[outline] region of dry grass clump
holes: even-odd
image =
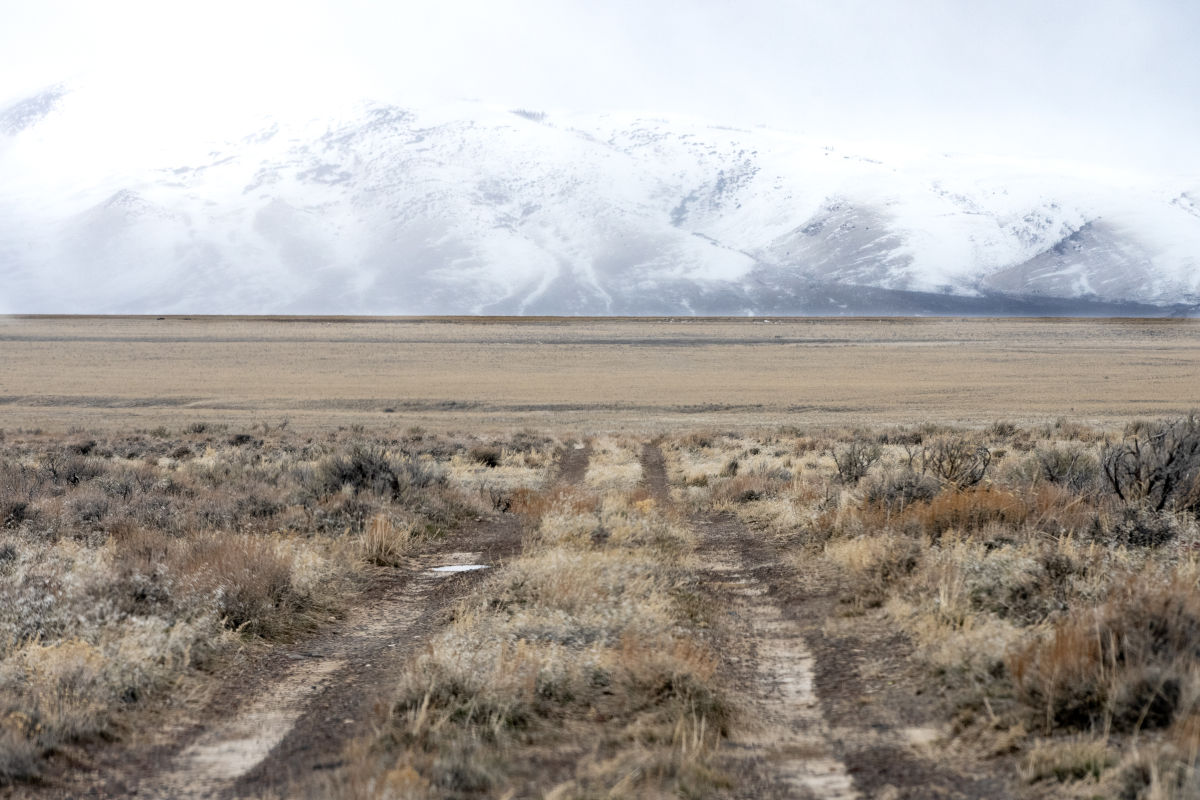
[[[785,473],[746,472],[746,473],[728,477],[712,486],[709,496],[715,506],[743,504],[774,497],[790,483],[790,476]]]
[[[669,455],[668,466],[668,478],[674,484],[696,489],[703,489],[709,485],[709,481],[717,477],[729,477],[737,474],[741,464],[736,461],[736,455],[741,451],[739,439],[715,433],[695,433],[690,435],[671,439],[663,444],[664,454]]]
[[[990,486],[939,493],[924,503],[910,503],[898,517],[897,524],[903,526],[912,523],[928,536],[936,538],[950,531],[969,532],[980,531],[990,526],[1000,526],[1019,528],[1028,520],[1030,511],[1027,500],[1012,493]]]
[[[553,493],[527,539],[524,554],[486,582],[456,609],[453,622],[407,669],[398,686],[389,719],[358,767],[344,776],[338,793],[349,796],[465,797],[533,795],[551,797],[631,796],[664,798],[706,792],[720,779],[706,764],[733,711],[716,678],[717,659],[687,631],[695,623],[696,603],[685,601],[692,534],[641,492],[568,490]]]
[[[843,568],[853,579],[855,588],[853,601],[865,607],[877,607],[883,603],[889,590],[901,579],[912,574],[920,562],[921,545],[910,537],[893,534],[886,534],[880,536],[845,539],[830,542],[825,549],[825,555],[829,560]]]
[[[260,649],[309,632],[378,566],[397,566],[426,539],[484,509],[479,499],[454,486],[446,477],[452,455],[466,450],[465,443],[429,436],[366,440],[357,431],[334,433],[322,440],[295,435],[279,427],[232,432],[206,423],[189,426],[177,435],[165,430],[103,437],[74,434],[64,440],[40,434],[7,436],[0,450],[0,783],[35,778],[46,755],[89,739],[120,735],[119,717],[165,698],[167,689],[182,678],[202,682],[244,643]],[[524,449],[530,460],[549,458]]]
[[[1091,730],[1100,727],[1117,732],[1167,728],[1182,714],[1197,710],[1197,647],[1200,642],[1200,587],[1178,574],[1151,583],[1140,573],[1115,586],[1109,600],[1085,613],[1057,619],[1046,632],[1013,654],[1009,662],[1021,700],[1038,710],[1038,721],[1047,732],[1059,729]]]
[[[589,488],[599,492],[612,491],[628,491],[636,487],[642,476],[639,458],[641,449],[640,443],[609,436],[601,436],[592,440],[591,455],[583,483]]]
[[[369,522],[361,538],[362,558],[369,563],[385,567],[401,565],[415,548],[416,540],[411,524],[398,526],[386,515],[376,515]]]
[[[1116,763],[1116,758],[1109,748],[1105,738],[1084,736],[1036,743],[1024,759],[1020,769],[1021,776],[1030,783],[1051,779],[1061,783],[1090,779],[1098,780],[1107,769]]]
[[[544,486],[550,481],[556,455],[562,445],[553,439],[524,432],[516,434],[513,441],[506,443],[475,444],[465,452],[456,454],[449,459],[448,474],[450,482],[465,494],[479,497],[488,507],[498,511],[512,510],[519,497]]]
[[[775,498],[789,489],[798,471],[795,441],[789,436],[749,439],[735,434],[713,434],[664,442],[663,448],[668,457],[668,474],[672,482],[681,486],[683,499],[692,508],[720,506],[740,513],[747,504]]]
[[[1196,720],[1200,706],[1200,654],[1196,651],[1200,635],[1200,594],[1193,574],[1150,574],[1146,570],[1120,577],[1108,601],[1058,619],[1010,651],[1008,663],[1022,709],[1028,712],[1029,725],[1047,737],[1048,747],[1060,741],[1062,732],[1081,731],[1083,736],[1102,737],[1126,752],[1123,759],[1108,758],[1101,766],[1115,766],[1104,782],[1119,796],[1136,798],[1193,797],[1200,784],[1195,768],[1200,751]]]

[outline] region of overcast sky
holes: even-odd
[[[411,104],[470,99],[529,109],[679,113],[739,126],[767,125],[821,137],[918,143],[937,149],[1062,157],[1171,173],[1200,173],[1200,2],[1193,0],[752,0],[721,2],[714,0],[450,0],[389,2],[294,0],[288,2],[0,0],[0,100],[10,101],[60,79],[84,78],[113,87],[138,114],[187,113],[218,121],[271,104],[296,108],[355,93]]]

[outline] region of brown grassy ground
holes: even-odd
[[[750,797],[826,779],[804,775],[809,753],[861,796],[998,798],[1186,798],[1200,790],[1200,421],[1099,427],[1077,424],[776,429],[768,434],[706,429],[674,434],[643,450],[644,438],[606,433],[581,450],[527,431],[497,439],[424,433],[214,428],[198,422],[156,434],[5,434],[0,459],[0,793],[34,790],[40,777],[132,739],[132,729],[153,718],[181,724],[246,660],[335,627],[359,590],[381,575],[400,574],[413,553],[485,514],[506,516],[525,529],[520,554],[480,576],[394,671],[369,673],[387,684],[340,691],[382,699],[374,729],[354,741],[325,778],[305,772],[285,796],[406,797]],[[765,760],[763,725],[789,731],[788,718],[766,719],[787,683],[821,704],[805,742]],[[1120,495],[1104,470],[1145,456],[1161,470],[1123,472]],[[1177,479],[1164,491],[1156,476],[1174,464]],[[297,765],[280,763],[263,775],[290,776]]]
[[[832,430],[759,436],[696,432],[667,443],[675,492],[690,507],[734,514],[758,531],[793,572],[780,578],[778,593],[803,616],[817,616],[808,635],[827,672],[817,685],[834,725],[841,727],[842,753],[862,791],[912,798],[931,796],[936,764],[952,764],[965,774],[1001,766],[1009,787],[1001,793],[964,796],[1174,798],[1200,797],[1200,738],[1196,733],[1200,682],[1200,420],[1183,420],[1168,428],[1133,422],[1120,432],[1069,424],[1028,428],[1003,424],[972,430],[943,429]],[[1104,465],[1157,447],[1167,458],[1137,475],[1145,484],[1118,495]],[[929,726],[932,757],[879,733],[907,726]],[[1166,503],[1158,503],[1157,479],[1178,463],[1186,464]],[[845,475],[850,451],[867,452],[862,477]]]
[[[638,466],[639,443],[611,438],[602,443],[601,481],[540,496],[526,511],[530,521],[522,553],[457,606],[451,623],[402,674],[378,734],[359,743],[346,759],[352,765],[316,793],[350,798],[591,797],[709,797],[729,783],[711,764],[715,748],[727,733],[734,709],[714,652],[697,636],[712,610],[695,600],[694,532],[641,491],[610,479]]]
[[[307,636],[341,616],[355,597],[393,567],[518,491],[545,483],[556,441],[519,433],[502,442],[437,436],[414,430],[381,439],[343,430],[316,438],[278,429],[237,431],[191,423],[160,435],[92,436],[80,430],[68,435],[7,434],[0,443],[0,785],[37,779],[49,758],[72,758],[77,749],[124,735],[144,711],[175,704],[186,716],[246,657]],[[483,448],[499,456],[494,467],[469,457]]]
[[[1184,413],[1200,395],[1200,327],[1194,321],[685,320],[305,320],[6,319],[0,328],[0,784],[19,794],[56,768],[82,762],[167,706],[186,717],[244,660],[328,631],[373,579],[401,571],[414,552],[486,514],[522,518],[522,555],[481,577],[448,617],[430,621],[423,650],[374,692],[385,698],[377,730],[348,749],[341,769],[312,792],[357,797],[603,796],[745,797],[745,778],[722,756],[747,737],[737,682],[762,673],[766,639],[743,643],[737,670],[713,646],[755,635],[727,620],[720,598],[744,593],[740,608],[770,608],[777,644],[802,629],[830,738],[828,758],[843,763],[862,796],[925,798],[934,784],[962,797],[1200,797],[1200,477],[1186,470],[1165,495],[1135,469],[1115,492],[1102,467],[1122,441],[1160,442],[1164,431],[1130,419]],[[639,460],[641,443],[662,432],[673,509]],[[568,430],[594,433],[572,469],[574,487],[550,484]],[[735,532],[745,547],[718,590],[709,556]]]
[[[1138,415],[1182,414],[1200,393],[1200,322],[1161,320],[813,319],[763,320],[432,319],[92,318],[0,318],[0,427],[46,429],[178,426],[180,419],[241,424],[288,420],[306,431],[356,424],[372,429],[417,424],[434,429],[500,430],[530,425],[554,429],[652,431],[716,425],[746,428],[790,424],[986,423],[998,419],[1041,422],[1064,416],[1090,422],[1114,422]]]

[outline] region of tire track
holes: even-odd
[[[373,688],[426,637],[436,622],[437,611],[461,593],[474,578],[471,573],[434,572],[432,567],[479,563],[482,552],[470,551],[429,555],[411,565],[412,577],[401,587],[378,602],[356,609],[334,631],[285,656],[291,663],[252,694],[230,703],[232,713],[204,728],[153,773],[137,784],[136,796],[196,800],[260,793],[318,769],[334,766],[343,744],[361,729],[375,695]]]
[[[434,567],[497,563],[519,551],[524,520],[518,515],[502,513],[459,533],[448,544],[455,549],[416,558],[368,603],[353,610],[337,627],[291,650],[269,655],[245,684],[230,687],[212,702],[205,722],[180,727],[171,742],[121,764],[104,781],[100,795],[205,800],[267,795],[304,796],[306,784],[340,767],[347,742],[365,733],[376,709],[387,702],[394,678],[412,654],[443,624],[445,610],[479,580],[485,571],[435,571]],[[562,452],[552,485],[580,483],[587,467],[591,448],[575,443]]]
[[[735,787],[725,796],[742,800],[774,798],[815,798],[845,800],[860,797],[845,766],[837,756],[815,689],[815,661],[805,643],[800,627],[787,618],[782,608],[773,601],[758,568],[771,566],[758,563],[751,534],[734,518],[724,515],[691,520],[701,540],[699,551],[706,565],[702,575],[708,589],[717,595],[738,636],[721,652],[733,685],[741,687],[744,724],[736,726],[719,763],[736,778]],[[664,457],[656,442],[642,448],[643,481],[654,499],[666,506],[670,503]]]
[[[555,480],[554,485],[567,486],[580,485],[584,480],[590,460],[591,450],[591,443],[586,441],[568,443],[561,457]]]
[[[771,569],[769,564],[757,564],[746,539],[748,533],[738,520],[726,516],[700,520],[694,523],[705,544],[701,550],[708,565],[705,574],[710,586],[728,605],[728,613],[741,641],[733,643],[730,661],[738,684],[742,686],[746,725],[732,731],[726,757],[732,772],[754,775],[731,795],[739,799],[789,797],[847,800],[859,797],[847,768],[839,758],[815,688],[816,660],[807,647],[802,631],[770,596],[762,571]]]

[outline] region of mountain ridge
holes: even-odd
[[[1200,298],[1200,185],[1021,161],[884,152],[874,155],[781,132],[630,115],[555,115],[527,109],[506,111],[476,104],[418,110],[367,102],[305,120],[267,118],[223,141],[202,140],[166,153],[148,133],[145,146],[106,116],[101,102],[75,102],[74,92],[57,87],[0,112],[0,308],[9,311],[393,314],[977,314],[1124,315],[1189,314]]]

